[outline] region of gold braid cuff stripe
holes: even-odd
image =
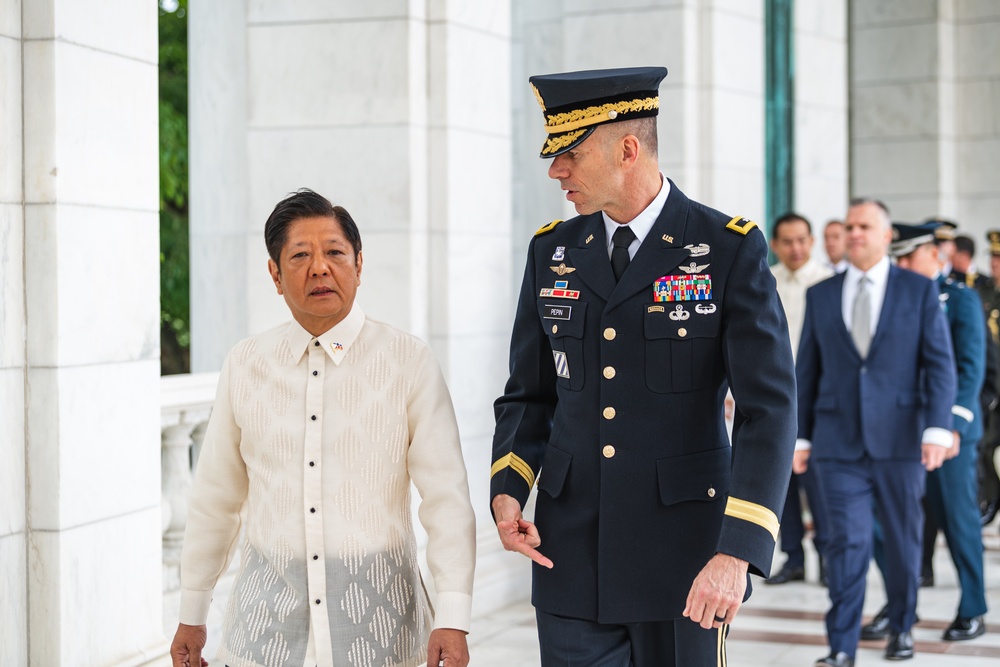
[[[500,458],[492,465],[491,472],[491,478],[500,471],[510,467],[522,477],[526,482],[530,491],[535,481],[535,476],[529,465],[522,459],[512,452]]]
[[[605,104],[553,115],[548,117],[545,128],[546,132],[551,134],[570,131],[614,119],[620,114],[658,109],[659,103],[658,97],[649,97],[644,99]]]
[[[580,130],[568,133],[555,138],[547,139],[545,146],[542,151],[542,154],[548,154],[559,150],[571,144],[586,132],[586,130]]]
[[[776,541],[779,528],[779,520],[771,510],[761,505],[736,498],[729,497],[725,511],[725,515],[750,522],[760,526],[769,532]]]

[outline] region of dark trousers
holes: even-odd
[[[718,629],[706,630],[686,618],[668,621],[625,624],[606,624],[554,615],[536,609],[536,615],[542,667],[726,667],[725,640],[730,626],[725,625]]]
[[[826,557],[831,605],[826,618],[827,631],[831,649],[855,656],[859,638],[867,572],[872,555],[874,504],[883,530],[886,561],[886,588],[890,626],[896,631],[909,631],[914,623],[920,564],[923,526],[921,499],[924,494],[926,473],[919,461],[877,461],[866,458],[850,462],[823,460],[817,467],[826,504],[829,531]]]
[[[825,508],[814,467],[810,466],[804,474],[792,474],[781,518],[780,547],[787,557],[786,565],[790,567],[804,567],[804,552],[802,544],[805,534],[805,530],[802,520],[801,490],[805,492],[813,522],[814,531],[813,542],[818,554],[823,557],[826,538],[826,527]]]

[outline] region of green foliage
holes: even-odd
[[[190,324],[189,242],[188,223],[188,159],[187,22],[187,0],[157,0],[159,8],[159,95],[160,187],[160,276],[161,298],[161,372],[165,374],[189,372]]]

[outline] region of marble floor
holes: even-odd
[[[828,601],[824,588],[815,582],[815,554],[810,554],[806,565],[811,581],[768,586],[755,579],[753,596],[741,610],[728,639],[728,666],[733,667],[811,667],[816,659],[827,654],[823,617]],[[922,621],[914,628],[917,655],[905,664],[915,667],[997,667],[1000,663],[1000,537],[996,522],[984,530],[987,590],[990,611],[986,617],[988,633],[969,642],[943,642],[940,635],[954,617],[959,594],[954,569],[944,543],[939,541],[934,558],[936,586],[919,590],[918,614]],[[524,602],[474,620],[470,641],[471,667],[504,667],[538,665],[539,660],[532,607]],[[875,568],[869,573],[865,612],[869,616],[877,612],[885,600],[881,579]],[[856,661],[857,665],[893,664],[883,659],[884,642],[862,642]],[[775,562],[781,563],[784,555],[778,554]]]

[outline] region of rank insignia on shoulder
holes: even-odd
[[[757,227],[757,223],[741,216],[733,217],[725,227],[742,235],[745,235],[755,227]]]
[[[540,228],[535,232],[534,236],[539,236],[547,233],[551,231],[559,224],[564,221],[560,219],[556,219]]]
[[[657,279],[653,284],[654,302],[692,301],[706,301],[712,299],[711,274],[694,274],[692,275],[667,275]]]
[[[576,268],[572,267],[568,267],[562,262],[559,266],[550,266],[549,268],[558,275],[562,276],[576,271]]]
[[[710,252],[710,245],[703,243],[701,243],[696,245],[692,244],[685,245],[685,249],[689,250],[690,257],[698,257],[706,255]]]
[[[682,271],[689,274],[696,273],[700,273],[710,266],[710,264],[701,265],[697,265],[695,262],[691,262],[688,266],[679,266],[678,268]]]
[[[565,255],[565,246],[557,246],[553,255],[551,259],[554,261],[560,261],[564,259]]]

